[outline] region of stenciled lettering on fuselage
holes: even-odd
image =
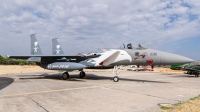
[[[69,65],[64,65],[60,64],[62,65],[58,64],[59,65],[48,64],[47,69],[65,69],[69,68]]]
[[[157,52],[150,52],[149,54],[146,52],[141,53],[139,52],[135,52],[135,58],[132,59],[136,61],[141,61],[147,56],[157,56]]]
[[[157,56],[157,53],[156,52],[152,52],[151,51],[150,56]]]

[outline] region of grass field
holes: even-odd
[[[200,95],[194,98],[191,98],[191,99],[185,102],[182,102],[172,105],[161,106],[162,110],[159,112],[200,112]]]
[[[42,68],[38,66],[33,66],[27,65],[27,66],[13,65],[0,65],[0,75],[5,74],[21,73],[36,72],[43,72],[48,70],[45,70]]]

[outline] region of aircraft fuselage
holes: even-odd
[[[112,49],[112,50],[107,51],[101,56],[96,58],[92,58],[81,62],[79,62],[87,66],[99,66],[118,65],[164,65],[181,64],[190,62],[194,61],[192,59],[179,55],[174,54],[160,51],[156,50],[148,49],[139,50],[129,49],[124,49],[120,50],[116,49]]]

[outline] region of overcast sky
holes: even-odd
[[[200,0],[3,0],[0,5],[0,54],[3,55],[9,54],[10,55],[30,55],[30,34],[37,33],[36,36],[44,54],[51,54],[51,38],[59,38],[59,41],[64,50],[65,54],[74,55],[78,52],[82,52],[86,53],[91,52],[98,51],[98,48],[119,48],[124,43],[132,43],[134,47],[139,43],[146,47],[186,56],[193,59],[200,60]]]

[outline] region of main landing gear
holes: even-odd
[[[86,75],[84,71],[81,71],[79,74],[80,79],[81,78],[84,78]]]
[[[69,78],[69,76],[68,72],[64,72],[62,75],[62,78],[65,80]]]
[[[193,73],[196,75],[194,76],[198,78],[199,77],[199,73],[197,72]]]
[[[68,72],[64,72],[62,75],[62,79],[66,80],[67,79],[69,78],[69,73]],[[79,76],[80,78],[84,78],[86,75],[84,71],[80,71]]]
[[[121,66],[116,66],[118,65],[114,66],[113,72],[116,76],[113,77],[113,81],[115,82],[118,82],[119,81],[119,77],[117,76],[120,72]]]

